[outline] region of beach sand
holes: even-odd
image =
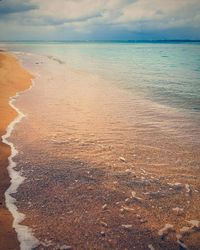
[[[30,86],[32,76],[22,68],[17,60],[11,55],[1,51],[0,54],[0,118],[1,116],[0,125],[0,134],[1,138],[6,132],[6,129],[8,125],[17,115],[15,111],[10,107],[9,102],[9,98],[13,96],[18,92],[22,91],[26,89]],[[7,209],[5,205],[5,199],[4,194],[6,190],[10,184],[10,180],[7,169],[8,163],[8,158],[10,154],[10,149],[8,145],[3,144],[1,139],[0,148],[0,249],[18,249],[19,245],[16,234],[12,226],[12,222],[13,220],[11,215]]]
[[[34,88],[19,98],[16,104],[19,110],[29,115],[14,130],[10,139],[14,144],[19,152],[15,160],[17,164],[16,170],[21,171],[26,178],[17,193],[12,196],[16,197],[18,210],[27,216],[22,224],[34,230],[34,236],[41,242],[37,249],[103,249],[159,249],[182,249],[183,243],[193,250],[199,249],[199,225],[200,217],[199,206],[200,202],[199,195],[200,190],[199,181],[199,136],[200,132],[198,126],[183,114],[178,112],[138,98],[133,99],[130,93],[117,88],[92,75],[73,69],[53,59],[31,54],[27,55],[21,54],[20,62],[25,56],[27,69],[36,76]],[[2,126],[1,135],[5,134],[5,129],[16,114],[8,105],[9,97],[14,96],[16,92],[26,89],[30,83],[31,75],[24,71],[13,57],[2,53],[1,79],[7,79],[6,89],[1,92],[3,96],[4,104],[3,115],[7,114],[3,121],[7,120]],[[0,220],[5,222],[0,230],[1,239],[0,249],[14,249],[18,247],[17,239],[12,228],[12,217],[4,216],[2,211]],[[4,164],[1,169],[7,174],[7,158],[9,154],[9,147],[4,154]],[[8,174],[3,180],[8,180],[1,189],[2,197],[9,184]]]
[[[184,249],[181,245],[185,244],[191,250],[199,249],[200,194],[199,177],[199,126],[184,114],[173,109],[133,96],[129,91],[125,91],[93,75],[75,69],[54,59],[32,54],[22,53],[20,59],[30,72],[36,76],[32,90],[27,92],[18,99],[16,105],[27,117],[14,130],[10,139],[20,152],[15,159],[18,171],[22,171],[26,178],[15,195],[19,211],[27,215],[23,223],[33,230],[34,235],[41,243],[37,249],[109,249],[138,249],[175,250]]]

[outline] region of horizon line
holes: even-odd
[[[123,42],[125,43],[130,42],[134,43],[141,42],[200,42],[200,39],[125,39],[127,40],[121,39],[101,39],[103,40],[97,39],[87,39],[83,40],[79,39],[65,40],[57,40],[51,39],[53,40],[35,39],[18,39],[16,40],[0,40],[0,43],[5,42],[5,43],[8,42]]]

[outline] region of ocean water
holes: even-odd
[[[10,142],[15,152],[11,158],[10,172],[24,181],[11,196],[10,203],[14,203],[15,227],[23,249],[30,249],[36,245],[36,249],[153,249],[180,249],[186,246],[190,249],[197,250],[200,246],[199,228],[200,224],[200,173],[199,169],[200,163],[199,71],[199,44],[141,44],[107,43],[22,43],[6,45],[9,50],[13,51],[24,67],[35,76],[33,87],[20,95],[11,102],[25,116],[15,126],[10,137],[5,139]],[[13,179],[13,186],[16,187],[19,180]]]
[[[70,43],[71,42],[49,43],[30,43],[11,43],[9,47],[15,51],[24,51],[53,56],[74,67],[80,69],[87,71],[93,74],[97,74],[106,79],[110,80],[124,88],[141,95],[154,100],[163,104],[190,111],[200,111],[200,43],[115,43],[100,43],[96,42]]]

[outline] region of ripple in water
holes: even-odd
[[[34,234],[40,242],[38,249],[131,249],[154,249],[176,249],[184,245],[192,249],[198,249],[199,243],[199,226],[189,224],[193,220],[200,221],[199,204],[199,194],[200,190],[199,181],[199,133],[198,118],[140,97],[101,78],[83,71],[74,69],[51,58],[40,56],[23,54],[19,56],[27,68],[37,76],[35,80],[36,84],[32,90],[21,96],[16,105],[27,117],[18,125],[11,138],[19,153],[14,159],[17,163],[16,170],[20,171],[27,178],[19,188],[17,193],[13,195],[16,199],[19,210],[27,216],[23,223],[33,229]],[[185,225],[193,229],[189,234],[176,238]]]

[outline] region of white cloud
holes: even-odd
[[[157,0],[140,0],[136,2],[129,5],[124,8],[120,16],[114,20],[114,24],[123,25],[133,29],[133,30],[138,28],[138,26],[149,29],[149,28],[162,29],[176,27],[181,27],[185,25],[191,25],[191,26],[195,25],[198,20],[197,16],[199,16],[200,4],[199,0],[175,0],[177,1],[171,0],[163,1]]]

